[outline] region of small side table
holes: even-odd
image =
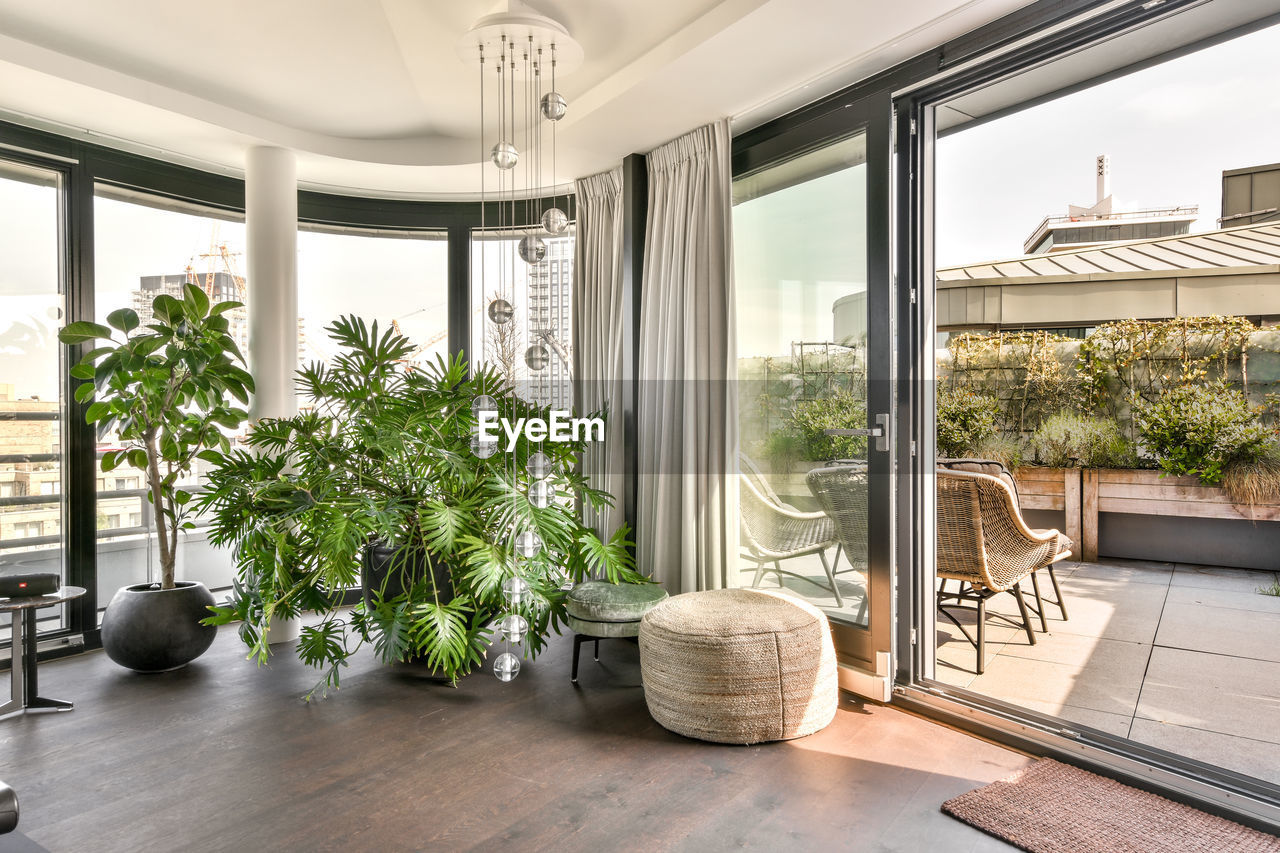
[[[37,634],[35,614],[38,609],[64,603],[85,595],[88,590],[75,586],[63,586],[58,592],[47,595],[9,598],[0,598],[0,612],[11,613],[11,699],[0,707],[0,716],[26,711],[71,711],[74,703],[39,696],[37,674]]]

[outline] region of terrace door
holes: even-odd
[[[891,504],[889,468],[889,280],[868,257],[869,223],[884,221],[880,184],[873,179],[878,151],[865,121],[842,116],[847,124],[821,144],[795,156],[776,157],[751,148],[735,154],[734,225],[739,414],[740,586],[782,590],[822,608],[831,623],[846,687],[884,699],[889,677]]]
[[[1280,819],[1280,656],[1273,641],[1280,619],[1275,570],[1280,522],[1229,509],[1231,491],[1176,465],[1208,466],[1199,439],[1166,436],[1212,435],[1215,448],[1241,447],[1226,464],[1257,472],[1239,436],[1276,433],[1271,342],[1280,311],[1273,263],[1280,244],[1276,111],[1252,109],[1275,98],[1280,4],[1217,1],[1176,9],[1146,3],[1108,19],[1101,11],[1044,37],[1032,50],[945,75],[898,99],[903,276],[922,296],[908,320],[918,375],[937,381],[912,383],[918,476],[911,477],[920,533],[914,541],[912,669],[901,697],[1014,742],[1087,760],[1259,819]],[[1051,566],[1045,541],[1051,528],[1069,535],[1070,556]],[[1244,113],[1252,118],[1247,133],[1208,133]],[[1013,489],[1001,483],[1000,462],[1013,472]],[[1191,150],[1168,142],[1199,135]]]

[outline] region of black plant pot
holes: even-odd
[[[203,584],[196,582],[180,582],[172,589],[164,590],[155,584],[138,584],[119,589],[103,614],[100,639],[108,656],[119,665],[140,672],[161,672],[179,668],[196,659],[210,647],[216,635],[216,627],[200,625],[200,620],[210,615],[207,608],[215,603],[214,597]]]
[[[366,547],[362,557],[361,575],[363,600],[366,608],[371,608],[371,595],[377,591],[384,600],[403,594],[428,575],[427,553],[391,547],[381,543],[376,543]],[[427,667],[425,656],[411,656],[402,660],[399,666],[401,673],[410,677],[437,680],[443,679],[444,675]],[[432,559],[431,572],[442,602],[453,599],[454,590],[448,566],[441,559]]]
[[[381,543],[375,543],[366,547],[363,554],[361,575],[362,593],[366,607],[371,607],[371,593],[380,592],[382,599],[391,599],[408,591],[413,585],[426,578],[428,573],[428,563],[426,552],[391,547]],[[432,560],[431,572],[442,602],[453,599],[453,586],[450,572],[445,562],[437,558]]]

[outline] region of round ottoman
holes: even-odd
[[[566,600],[567,624],[575,633],[571,682],[577,682],[579,652],[584,639],[595,639],[595,657],[598,661],[599,638],[629,638],[638,636],[641,617],[669,595],[659,584],[615,584],[604,581],[593,580],[577,584],[568,594]]]
[[[646,702],[651,715],[662,727],[689,737],[721,743],[748,744],[801,737],[823,729],[833,718],[839,701],[835,654],[825,614],[812,605],[784,594],[752,589],[725,589],[677,595],[655,606],[642,620],[639,633],[640,661]]]

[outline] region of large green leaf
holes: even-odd
[[[120,308],[108,314],[107,319],[108,324],[112,327],[126,333],[130,332],[138,327],[140,323],[139,315],[131,308]]]
[[[192,321],[198,321],[203,319],[208,315],[210,304],[209,299],[203,289],[188,282],[184,287],[184,293],[183,300],[187,315]]]
[[[60,330],[58,336],[60,341],[67,344],[74,344],[86,342],[101,338],[110,338],[112,333],[108,327],[93,322],[82,321],[69,324]]]

